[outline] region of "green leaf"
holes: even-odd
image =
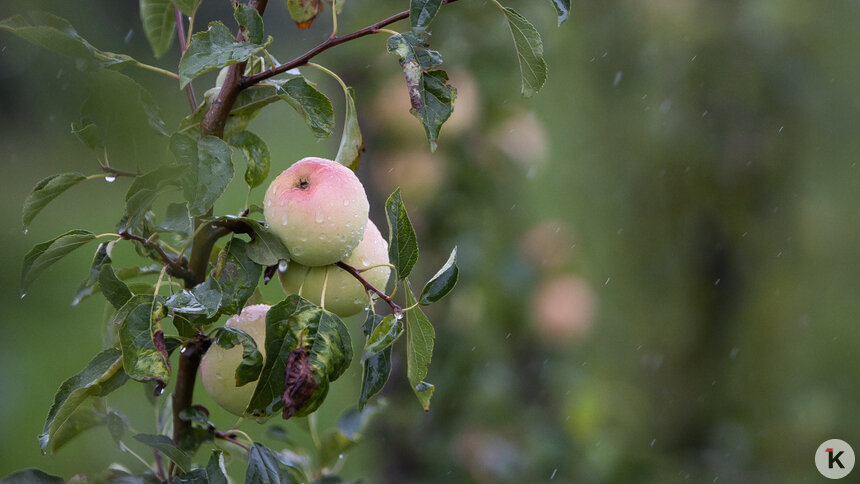
[[[315,84],[308,81],[303,77],[294,77],[282,83],[277,91],[279,98],[287,102],[303,117],[315,136],[320,139],[327,138],[331,133],[334,126],[334,117],[332,105],[328,97],[317,89]],[[352,110],[354,111],[354,101]]]
[[[292,354],[301,348],[307,351],[307,363],[314,379],[303,389],[312,391],[310,398],[298,404],[291,415],[302,416],[312,413],[322,402],[328,390],[328,383],[337,379],[348,367],[353,356],[349,333],[344,323],[335,315],[296,295],[290,295],[287,299],[271,308],[266,315],[266,360],[256,388],[245,414],[257,417],[270,417],[284,408],[285,377]]]
[[[355,408],[348,409],[339,417],[336,428],[329,429],[322,435],[320,453],[320,466],[329,468],[336,462],[339,456],[345,453],[361,441],[363,432],[374,417],[382,412],[384,405],[370,405],[362,411]]]
[[[173,4],[184,14],[190,17],[194,15],[202,0],[173,0]]]
[[[347,90],[346,101],[346,111],[342,136],[337,155],[335,161],[350,168],[354,171],[357,169],[361,154],[364,149],[364,143],[358,122],[357,113],[355,105],[355,93],[353,88],[349,87]]]
[[[262,44],[264,40],[263,20],[255,7],[243,4],[239,4],[234,12],[234,18],[240,26],[246,37],[247,41],[253,44]]]
[[[98,277],[98,281],[101,291],[114,308],[119,310],[134,296],[127,285],[118,279],[112,268],[110,262],[102,266]]]
[[[62,55],[81,61],[80,67],[95,67],[118,68],[131,64],[137,64],[137,61],[130,56],[101,51],[80,36],[69,22],[62,18],[46,12],[33,11],[27,14],[29,18],[18,15],[0,21],[0,29],[8,31],[30,42]]]
[[[407,334],[407,376],[410,383],[425,411],[429,411],[430,396],[432,396],[432,385],[423,381],[427,374],[432,357],[434,345],[435,331],[432,325],[419,306],[415,306],[416,300],[407,282],[406,299],[407,306],[413,308],[405,311]]]
[[[289,251],[278,236],[274,234],[260,224],[255,222],[253,226],[254,228],[254,237],[247,247],[247,255],[253,261],[266,267],[277,264],[282,260],[289,260]]]
[[[191,164],[182,179],[185,198],[189,203],[189,212],[191,216],[200,216],[206,213],[225,190],[232,178],[234,170],[231,159],[231,151],[228,145],[222,140],[213,136],[206,136],[196,142],[185,136],[177,134],[172,137],[170,142],[171,150],[179,161]]]
[[[173,232],[187,236],[191,236],[193,228],[191,218],[188,209],[187,204],[183,203],[172,203],[168,205],[164,219],[157,227],[157,231]]]
[[[336,13],[339,15],[342,11],[345,4],[346,0],[326,0],[326,4],[327,3],[334,8]]]
[[[248,243],[233,237],[224,248],[221,268],[212,274],[212,278],[218,281],[222,291],[222,296],[220,308],[222,314],[238,314],[245,305],[247,301],[253,294],[262,275],[263,267],[250,259],[248,252]]]
[[[152,136],[143,136],[144,131],[139,129],[144,120],[155,133],[165,137],[169,136],[165,123],[161,116],[160,109],[147,89],[130,77],[119,72],[101,69],[87,74],[87,90],[91,93],[81,108],[82,117],[89,120],[96,125],[100,136],[110,151],[111,145],[116,149],[126,149],[121,144],[151,142]]]
[[[223,292],[218,282],[211,278],[209,278],[191,289],[184,289],[171,295],[165,302],[165,305],[175,313],[186,315],[201,315],[211,319],[218,313],[223,295]]]
[[[247,162],[247,168],[244,175],[244,179],[251,189],[262,184],[268,176],[270,168],[271,160],[269,149],[263,140],[256,135],[248,131],[242,131],[231,136],[228,143],[242,152]]]
[[[362,357],[362,362],[373,356],[392,346],[395,341],[400,337],[403,332],[404,326],[401,318],[396,318],[392,315],[388,315],[377,324],[368,338],[365,345]]]
[[[410,22],[412,30],[417,33],[425,31],[436,15],[442,4],[442,0],[411,0],[409,14]]]
[[[165,456],[175,463],[182,471],[186,471],[190,469],[191,465],[191,456],[181,449],[168,437],[164,435],[148,434],[137,434],[132,438],[159,451]]]
[[[223,452],[219,450],[214,450],[206,466],[206,472],[209,480],[209,484],[228,484],[229,480],[228,481],[225,462]]]
[[[441,126],[450,116],[453,111],[456,89],[447,84],[448,78],[445,71],[433,69],[443,62],[438,52],[429,49],[426,34],[417,35],[407,32],[388,38],[388,52],[399,56],[406,80],[411,106],[410,112],[422,123],[432,151],[435,151]]]
[[[399,280],[405,279],[411,272],[418,258],[418,247],[417,238],[402,200],[400,188],[397,188],[388,198],[385,205],[389,231],[389,258],[396,268]]]
[[[263,50],[272,41],[270,36],[264,44],[245,42],[238,42],[230,31],[223,23],[216,21],[209,24],[208,30],[194,34],[190,43],[179,64],[180,87],[184,88],[191,80],[204,73],[230,65],[246,61],[253,55]]]
[[[20,470],[8,475],[0,480],[0,484],[65,484],[66,481],[60,477],[48,474],[41,470],[33,468],[28,468],[26,469]]]
[[[101,413],[91,408],[80,408],[73,412],[62,426],[61,425],[51,440],[49,452],[52,454],[79,435],[85,431],[105,424],[105,416]]]
[[[262,484],[280,484],[282,471],[276,457],[273,452],[262,445],[258,443],[254,443],[250,450],[248,455],[249,463],[245,477],[245,483]]]
[[[237,328],[227,327],[221,327],[216,330],[215,337],[215,343],[222,348],[229,349],[238,344],[243,345],[243,359],[237,368],[235,373],[236,379],[236,386],[242,386],[246,384],[257,380],[262,369],[263,363],[263,357],[258,349],[255,341],[249,334]]]
[[[84,145],[93,150],[94,150],[103,144],[98,132],[98,127],[93,123],[83,119],[80,123],[72,122],[71,125],[71,133],[75,135]]]
[[[123,369],[120,349],[110,348],[96,355],[79,373],[63,382],[54,397],[54,401],[49,412],[39,439],[42,451],[46,452],[57,432],[83,401],[90,397],[99,397],[107,395],[121,386],[127,381],[128,377]]]
[[[521,92],[526,97],[530,97],[539,91],[547,79],[547,67],[543,55],[543,45],[539,33],[531,23],[513,9],[505,7],[503,10],[508,22],[513,38],[518,57],[522,82]]]
[[[419,300],[422,305],[429,305],[443,298],[453,289],[457,282],[459,271],[456,263],[457,247],[455,246],[447,261],[442,267],[428,282],[423,289]]]
[[[558,18],[558,24],[559,26],[563,23],[569,18],[571,6],[571,0],[551,0],[557,12]]]
[[[96,238],[93,233],[82,230],[71,230],[48,241],[35,245],[24,257],[21,275],[21,290],[26,291],[30,284],[46,269],[66,255]]]
[[[118,312],[114,320],[114,324],[119,323],[119,340],[122,351],[123,366],[129,377],[138,381],[145,381],[154,380],[161,385],[166,384],[169,378],[170,369],[166,351],[160,351],[156,346],[153,338],[156,324],[164,314],[164,307],[159,303],[153,301],[153,296],[147,295],[135,295]]]
[[[187,472],[177,474],[170,482],[174,484],[208,484],[210,483],[206,469],[197,468]]]
[[[100,253],[97,251],[91,270],[90,276],[86,280],[82,282],[73,300],[72,305],[77,305],[84,299],[94,294],[101,292],[97,282],[101,265],[111,262],[109,258],[101,262],[97,262]],[[122,268],[116,271],[117,277],[123,281],[139,277],[150,275],[159,274],[162,268],[158,264],[145,267],[141,267],[135,266]],[[140,292],[147,288],[152,291],[152,284],[131,284],[129,288],[133,291]],[[113,244],[114,242],[108,243]]]
[[[292,18],[297,25],[299,29],[305,29],[309,27],[317,16],[323,9],[323,6],[321,0],[287,0],[287,4],[288,10]]]
[[[140,192],[147,189],[157,191],[169,186],[178,184],[178,180],[185,172],[189,168],[185,165],[178,165],[173,164],[169,165],[162,165],[156,169],[138,176],[134,178],[125,195],[125,200],[127,201]]]
[[[105,417],[106,423],[111,436],[115,442],[119,443],[123,437],[126,430],[130,428],[130,424],[127,418],[123,415],[111,409]]]
[[[38,213],[50,202],[65,191],[80,182],[86,180],[86,176],[77,172],[68,173],[53,175],[46,178],[37,183],[25,200],[23,205],[22,216],[22,223],[25,230]]]
[[[139,4],[140,8],[140,16],[142,21],[145,34],[156,58],[162,57],[169,49],[173,41],[176,25],[174,9],[171,0],[140,0]]]
[[[100,271],[103,265],[112,263],[111,255],[113,247],[116,241],[99,244],[93,258],[88,276],[78,287],[75,298],[72,303],[73,306],[77,305],[82,299],[92,293],[91,289],[98,281]]]
[[[391,369],[391,357],[392,347],[390,346],[362,361],[363,373],[361,389],[358,407],[359,411],[363,410],[369,400],[383,389],[390,375]],[[370,335],[381,322],[385,318],[369,312],[365,325],[365,334]]]

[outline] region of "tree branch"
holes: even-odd
[[[173,432],[173,441],[179,445],[182,441],[185,434],[191,427],[191,423],[179,416],[184,409],[190,408],[193,402],[193,391],[197,372],[201,359],[212,343],[211,339],[199,331],[193,340],[185,344],[180,351],[179,367],[176,380],[176,385],[172,398],[174,434]]]
[[[317,55],[334,46],[368,35],[378,33],[380,29],[388,25],[408,17],[410,10],[406,10],[374,24],[346,35],[332,37],[308,51],[304,54],[290,61],[263,72],[244,78],[241,84],[242,89],[246,88],[294,68],[304,65]],[[458,0],[444,0],[443,4],[452,3]]]
[[[361,275],[359,270],[341,261],[334,264],[336,265],[350,274],[360,282],[364,287],[366,291],[370,291],[376,294],[390,306],[395,316],[402,315],[403,311],[401,307],[394,302],[392,298],[374,286]]]
[[[128,230],[124,229],[117,232],[121,239],[128,240],[133,240],[139,242],[145,246],[155,250],[168,269],[168,273],[172,276],[187,279],[193,275],[184,264],[186,259],[178,260],[174,259],[166,253],[161,245],[154,241],[131,233]]]

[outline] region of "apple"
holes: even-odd
[[[335,263],[349,256],[362,239],[368,219],[369,205],[363,185],[350,169],[333,161],[309,156],[297,162],[277,176],[264,194],[263,213],[270,230],[282,240],[290,253],[291,260],[306,266],[322,266]]]
[[[342,317],[348,317],[361,311],[369,302],[369,298],[362,285],[350,274],[336,265],[331,265],[320,267],[310,267],[291,261],[286,271],[279,273],[279,279],[286,294],[298,294],[317,305],[322,305],[323,284],[326,284],[324,308]],[[362,241],[343,262],[360,270],[381,264],[388,264],[388,245],[373,222],[368,221]],[[384,291],[392,270],[385,265],[362,272],[362,277],[375,287]],[[326,270],[329,278],[326,283]]]
[[[250,401],[258,382],[251,382],[240,387],[236,386],[235,372],[243,358],[243,348],[241,344],[228,349],[223,348],[213,343],[201,360],[200,369],[201,380],[206,391],[216,403],[231,413],[241,417]],[[229,318],[224,326],[242,330],[251,336],[257,345],[258,349],[265,359],[265,344],[266,328],[265,319],[270,306],[263,304],[246,306],[240,313]]]
[[[563,344],[567,342],[580,340],[590,332],[595,318],[596,310],[596,304],[595,297],[587,282],[575,276],[568,275],[554,277],[540,284],[532,295],[532,322],[538,334],[547,342],[551,344]]]

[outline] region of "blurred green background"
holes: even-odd
[[[371,218],[384,228],[382,203],[395,186],[401,186],[422,247],[416,281],[427,280],[457,244],[461,271],[457,291],[428,312],[438,334],[429,379],[437,388],[431,412],[424,414],[406,383],[403,343],[397,347],[394,372],[383,394],[390,404],[345,463],[342,475],[371,482],[819,482],[813,452],[825,439],[842,438],[860,450],[860,351],[860,226],[857,158],[860,122],[860,6],[857,2],[656,0],[576,1],[570,20],[558,29],[550,1],[508,0],[542,31],[550,78],[533,100],[520,97],[516,58],[504,20],[490,3],[466,0],[443,8],[433,27],[433,40],[459,93],[454,116],[443,128],[438,152],[431,155],[418,122],[410,116],[398,59],[385,53],[385,36],[371,36],[329,51],[317,59],[354,86],[366,145],[359,174],[371,196]],[[47,175],[66,171],[97,172],[96,157],[68,132],[94,87],[69,61],[5,33],[0,34],[0,147],[3,242],[0,302],[0,476],[33,465],[63,476],[95,472],[118,460],[138,472],[142,466],[114,448],[104,428],[94,429],[49,458],[40,455],[37,437],[57,386],[100,350],[103,303],[94,298],[71,308],[72,294],[88,268],[92,250],[82,249],[60,262],[19,299],[21,257],[31,246],[72,228],[109,232],[121,215],[126,181],[90,181],[67,192],[40,215],[25,236],[20,229],[20,205],[33,185]],[[94,45],[175,70],[178,47],[155,61],[142,33],[136,2],[35,0],[0,4],[0,17],[40,8],[65,17]],[[310,69],[307,73],[332,98],[339,124],[332,139],[318,143],[288,105],[271,108],[251,124],[274,154],[273,175],[303,156],[335,156],[343,99],[334,82]],[[164,140],[141,128],[120,92],[98,98],[117,109],[109,161],[119,169],[152,168],[168,156]],[[331,22],[324,14],[310,30],[298,32],[280,1],[271,1],[265,19],[277,59],[288,60],[328,37]],[[188,104],[176,85],[150,72],[125,70],[151,90],[172,127],[187,113]],[[352,31],[409,6],[407,1],[350,0],[340,20],[341,32]],[[140,385],[130,383],[109,398],[139,432],[154,432],[153,412]],[[325,427],[358,399],[360,367],[355,360],[319,413]],[[240,173],[215,212],[236,213],[245,200]],[[229,2],[205,1],[197,26],[216,18],[229,19]],[[234,423],[198,388],[197,396],[224,428]],[[194,82],[198,96],[215,81],[211,74]],[[361,345],[360,320],[350,320],[355,346]],[[262,426],[246,421],[241,428],[262,439]],[[264,291],[271,303],[280,298],[275,284]],[[133,251],[120,248],[120,260],[134,261]],[[306,440],[298,425],[287,429]]]

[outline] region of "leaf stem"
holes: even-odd
[[[389,305],[396,317],[403,314],[403,309],[394,302],[392,298],[374,286],[372,284],[362,277],[359,270],[341,261],[334,264],[349,273],[363,285],[366,291],[370,291],[376,294]]]
[[[348,96],[348,88],[344,81],[337,74],[321,65],[312,62],[308,62],[306,65],[317,69],[327,74],[335,79],[341,86],[343,90],[345,95]]]
[[[387,33],[391,35],[400,35],[400,32],[395,31],[395,30],[383,28],[379,28],[381,29],[377,29],[375,33]]]
[[[173,72],[169,71],[165,69],[154,66],[140,62],[136,62],[131,65],[137,66],[136,67],[158,73],[171,78],[175,80],[179,80],[179,75]]]

